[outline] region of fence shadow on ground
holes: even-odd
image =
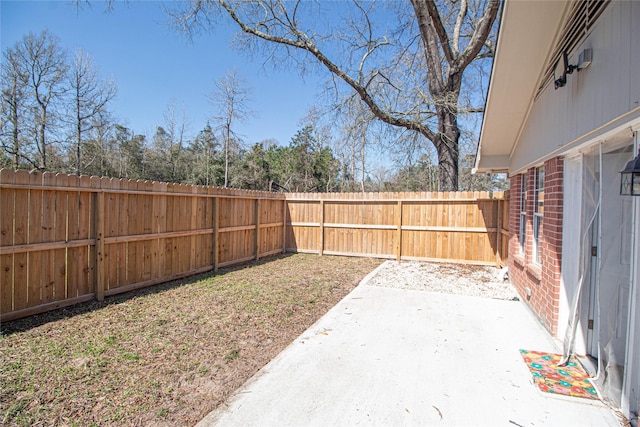
[[[216,273],[212,271],[176,280],[107,297],[102,301],[94,300],[10,321],[3,322],[0,326],[0,335],[7,336],[16,333],[24,332],[46,324],[100,310],[110,306],[124,303],[137,298],[158,294],[187,285],[195,283],[208,278],[220,276],[247,268],[250,268],[296,255],[292,253],[285,253],[271,256],[247,263],[221,268]]]

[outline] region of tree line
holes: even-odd
[[[250,86],[234,71],[219,79],[209,97],[215,112],[210,122],[194,136],[190,136],[187,118],[179,114],[174,105],[168,106],[162,122],[151,136],[140,134],[118,122],[110,110],[110,103],[117,94],[116,82],[100,76],[90,54],[80,50],[70,56],[61,46],[56,36],[44,30],[40,35],[29,34],[4,51],[1,73],[0,145],[0,167],[229,187],[258,190],[306,192],[365,191],[437,191],[439,183],[438,164],[425,152],[392,170],[370,166],[370,151],[379,146],[382,133],[393,138],[357,100],[345,103],[343,108],[330,108],[339,116],[323,120],[321,108],[312,108],[286,146],[269,139],[250,145],[245,144],[236,131],[238,124],[252,117]],[[460,190],[500,189],[505,183],[494,177],[469,175],[473,156],[468,155],[460,160]]]
[[[1,73],[2,85],[1,124],[2,150],[2,164],[17,168],[27,168],[45,170],[75,169],[76,174],[82,172],[82,149],[85,142],[102,127],[107,118],[109,102],[116,96],[117,88],[113,81],[100,78],[90,55],[82,50],[77,50],[71,59],[61,47],[57,38],[45,30],[39,35],[29,34],[4,51]]]

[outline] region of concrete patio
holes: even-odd
[[[354,425],[523,426],[621,426],[618,417],[602,403],[583,399],[554,396],[538,391],[518,349],[558,352],[557,346],[521,302],[372,286],[366,284],[374,272],[354,290],[244,385],[229,401],[203,419],[197,426],[350,426]]]

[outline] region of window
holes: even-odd
[[[534,208],[533,220],[534,248],[534,262],[539,265],[542,263],[542,246],[540,236],[543,221],[544,205],[544,165],[535,169]]]
[[[521,175],[520,198],[520,216],[519,233],[520,253],[523,254],[525,253],[526,234],[526,216],[527,194],[527,174],[525,173]]]

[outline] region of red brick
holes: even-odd
[[[520,193],[522,174],[511,178],[511,200],[509,216],[510,241],[509,248],[509,263],[511,280],[523,299],[530,305],[540,320],[553,334],[557,334],[560,288],[563,210],[563,172],[564,166],[562,158],[555,158],[545,162],[545,208],[539,242],[542,252],[540,267],[534,264],[533,216],[534,209],[535,167],[527,171],[526,241],[524,254],[520,254],[519,230],[520,212]],[[531,289],[531,299],[526,299],[526,288]]]

